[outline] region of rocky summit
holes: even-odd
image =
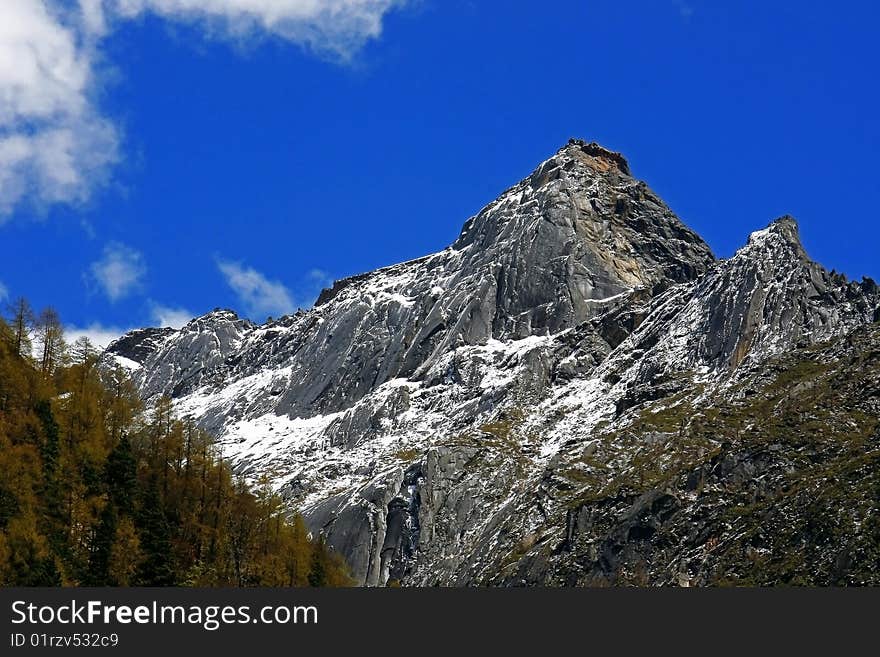
[[[177,411],[212,433],[239,473],[250,478],[268,477],[289,505],[303,512],[311,531],[344,556],[357,582],[367,585],[706,585],[730,583],[880,584],[880,388],[880,288],[868,278],[855,283],[812,262],[801,245],[795,220],[786,216],[753,233],[735,256],[721,261],[643,182],[633,178],[626,158],[595,143],[573,140],[466,222],[456,242],[438,253],[342,280],[323,291],[312,309],[257,325],[227,310],[216,310],[179,328],[132,331],[107,348],[104,361],[128,368],[147,403],[170,396]]]

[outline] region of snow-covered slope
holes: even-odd
[[[794,347],[826,340],[877,318],[880,295],[874,282],[849,283],[808,260],[792,219],[786,217],[751,235],[747,245],[728,261],[716,261],[704,241],[682,224],[645,184],[633,178],[622,155],[574,139],[532,173],[466,222],[459,239],[442,252],[337,282],[322,293],[314,308],[258,326],[222,309],[196,319],[180,329],[146,329],[126,335],[107,350],[126,363],[148,402],[163,394],[173,398],[177,410],[212,431],[240,472],[253,476],[268,474],[292,505],[303,510],[310,525],[347,557],[359,581],[374,585],[397,579],[414,583],[467,583],[491,579],[499,570],[498,559],[528,537],[548,531],[554,501],[546,496],[548,471],[592,446],[599,431],[625,427],[642,409],[697,387],[704,396],[731,384],[738,374]],[[608,468],[631,448],[622,443],[602,446]]]

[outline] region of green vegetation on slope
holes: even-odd
[[[737,376],[735,385],[705,396],[699,386],[646,405],[617,430],[599,429],[588,444],[573,446],[546,474],[542,482],[558,504],[549,524],[565,531],[553,534],[558,540],[530,545],[512,545],[501,582],[530,581],[530,573],[549,573],[539,583],[581,585],[880,585],[880,324],[874,323],[832,342],[796,350]]]
[[[83,338],[70,347],[64,343],[60,320],[49,310],[35,318],[23,299],[14,305],[10,323],[0,321],[0,586],[115,585],[256,586],[330,586],[350,584],[345,564],[320,541],[311,541],[301,516],[286,514],[278,497],[264,484],[253,490],[242,480],[236,479],[207,434],[173,416],[170,400],[164,399],[146,413],[123,369],[99,367],[98,353]],[[32,350],[30,336],[35,335],[38,349]]]

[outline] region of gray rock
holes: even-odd
[[[633,178],[625,158],[598,145],[574,140],[469,220],[454,243],[439,253],[342,280],[322,292],[314,308],[256,326],[226,310],[207,314],[178,329],[145,329],[128,334],[107,348],[106,359],[118,356],[138,364],[131,374],[148,403],[163,395],[217,436],[225,454],[250,476],[271,471],[285,499],[348,560],[357,581],[366,585],[503,583],[695,582],[688,552],[711,527],[688,498],[712,484],[747,489],[765,472],[779,473],[784,458],[726,452],[713,462],[695,465],[679,485],[627,490],[609,487],[655,467],[674,467],[673,454],[688,454],[685,416],[677,427],[648,431],[639,428],[647,415],[715,394],[746,398],[759,392],[766,363],[785,354],[840,338],[880,317],[880,290],[869,278],[855,284],[811,261],[801,245],[795,221],[785,216],[752,236],[732,258],[717,262],[706,245],[643,183]],[[673,566],[661,574],[652,566],[664,558]],[[808,382],[794,392],[806,395],[816,383]],[[709,439],[713,450],[728,438]]]

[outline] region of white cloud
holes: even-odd
[[[95,38],[102,36],[107,32],[107,26],[105,18],[104,7],[106,0],[79,0],[80,20],[82,27],[86,34],[90,35]]]
[[[73,325],[65,326],[64,333],[65,341],[69,344],[71,344],[81,337],[86,337],[91,341],[93,345],[101,349],[106,348],[110,343],[130,330],[111,326],[105,326],[99,323],[92,323],[85,327],[77,327]]]
[[[179,328],[190,321],[196,315],[185,308],[175,308],[166,306],[153,302],[151,305],[151,316],[153,320],[158,326],[163,327]]]
[[[227,283],[233,290],[244,305],[246,312],[254,318],[261,320],[268,316],[277,316],[289,314],[295,311],[298,306],[294,301],[290,292],[281,282],[269,280],[261,273],[238,262],[218,260],[217,264]]]
[[[105,246],[101,259],[91,264],[90,269],[91,279],[97,283],[109,299],[114,302],[123,298],[141,287],[143,278],[146,273],[146,267],[142,254],[124,244],[113,242]]]
[[[116,161],[119,138],[116,127],[94,109],[93,95],[96,90],[94,43],[81,23],[78,12],[61,11],[57,3],[44,0],[4,0],[0,5],[0,223],[20,203],[27,200],[39,207],[57,203],[73,203],[87,201],[95,186],[105,179],[108,166]]]
[[[124,328],[113,325],[105,325],[100,322],[92,322],[83,327],[72,325],[65,326],[65,339],[68,344],[72,344],[80,337],[86,337],[97,347],[104,350],[111,342],[137,327]],[[169,307],[150,301],[149,310],[152,320],[159,326],[166,327],[179,328],[190,320],[195,315],[186,309]]]
[[[390,9],[405,4],[406,0],[214,0],[210,2],[203,0],[115,0],[108,5],[119,15],[130,18],[149,12],[171,20],[193,23],[202,26],[209,34],[239,40],[263,33],[270,34],[303,46],[316,52],[346,60],[369,40],[381,36],[383,18]]]
[[[256,270],[240,262],[218,259],[217,265],[222,274],[241,302],[247,315],[253,319],[261,321],[268,316],[278,317],[292,313],[298,309],[311,307],[322,289],[331,285],[333,281],[332,277],[321,269],[311,269],[301,279],[293,291],[279,281],[271,280]]]
[[[117,22],[151,13],[170,21],[182,21],[199,26],[211,36],[241,40],[265,33],[344,62],[369,40],[380,36],[385,13],[408,0],[78,0],[1,0],[0,5],[0,223],[25,202],[42,209],[55,204],[84,203],[108,177],[113,164],[119,159],[120,132],[115,124],[102,113],[95,100],[100,87],[101,40]]]
[[[6,300],[9,296],[8,290],[6,286],[1,282],[0,283],[0,301]]]

